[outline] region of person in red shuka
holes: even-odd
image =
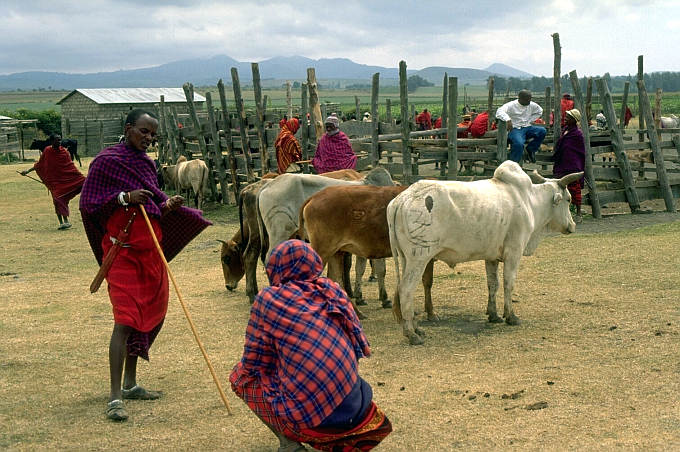
[[[46,148],[32,168],[22,171],[21,175],[26,175],[32,171],[36,172],[50,192],[52,196],[59,225],[58,229],[63,230],[71,227],[68,218],[70,213],[68,205],[70,200],[80,193],[84,182],[85,178],[75,166],[67,149],[61,146],[61,136],[53,133],[49,138],[51,145]]]

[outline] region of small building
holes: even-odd
[[[158,105],[163,95],[166,106],[173,108],[178,113],[189,113],[183,88],[121,88],[107,89],[77,89],[72,91],[56,103],[61,106],[61,119],[62,137],[78,139],[79,149],[83,155],[94,155],[100,150],[117,142],[118,137],[123,133],[124,119],[131,110],[137,108],[144,108],[158,113]],[[194,103],[197,110],[202,110],[206,98],[194,92]]]

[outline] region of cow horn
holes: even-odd
[[[223,240],[219,239],[216,239],[216,241],[220,242],[225,245],[227,245],[227,242]]]
[[[582,178],[584,174],[583,172],[578,172],[580,173],[574,173],[563,176],[560,180],[559,178],[558,185],[562,188],[567,188],[567,186],[573,182]]]
[[[544,183],[547,180],[542,176],[534,169],[529,175],[533,183],[538,184]]]

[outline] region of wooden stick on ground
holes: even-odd
[[[159,254],[162,260],[175,289],[181,305],[195,339],[201,351],[220,394],[222,400],[227,410],[229,415],[232,415],[226,396],[217,377],[214,369],[199,337],[190,315],[186,307],[173,274],[165,257],[143,205],[139,203],[139,206],[150,233]]]

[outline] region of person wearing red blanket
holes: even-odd
[[[30,172],[35,170],[52,195],[55,210],[59,223],[59,230],[71,228],[68,218],[70,213],[68,204],[72,198],[79,194],[82,188],[85,178],[75,166],[70,157],[68,150],[61,146],[61,135],[53,134],[49,137],[51,145],[46,148],[32,168],[21,172],[22,175],[26,175]]]
[[[280,451],[306,450],[301,443],[306,443],[317,449],[325,451],[369,451],[392,432],[391,422],[372,400],[372,390],[369,384],[358,375],[358,359],[370,355],[369,343],[347,296],[337,283],[322,276],[323,264],[318,254],[305,241],[288,240],[275,247],[267,262],[266,269],[271,285],[258,293],[251,308],[250,317],[246,331],[243,356],[230,375],[232,389],[279,439]]]
[[[294,135],[300,127],[298,118],[292,118],[289,120],[282,119],[279,124],[280,126],[280,132],[275,142],[276,158],[277,160],[278,174],[284,174],[291,163],[301,160],[302,156],[301,146]]]
[[[101,151],[91,163],[80,199],[80,208],[87,237],[98,264],[102,265],[103,259],[116,242],[120,248],[106,276],[109,297],[113,308],[114,326],[109,346],[110,396],[106,411],[107,418],[116,421],[123,421],[129,418],[122,399],[137,399],[150,400],[160,398],[160,392],[146,390],[136,382],[137,357],[149,360],[148,352],[163,324],[167,310],[169,292],[167,271],[154,243],[138,205],[143,205],[167,260],[171,260],[187,244],[211,223],[202,217],[200,211],[184,207],[182,196],[168,197],[159,189],[154,162],[146,155],[146,149],[154,140],[159,122],[151,113],[138,109],[130,111],[125,122],[125,139],[121,143]],[[132,218],[127,238],[123,240],[121,232]]]
[[[484,136],[488,129],[488,111],[484,111],[476,116],[472,121],[468,129],[473,138],[480,138]],[[496,124],[492,122],[492,130],[496,129]]]
[[[566,112],[566,121],[561,133],[554,147],[553,162],[553,172],[555,178],[560,178],[568,174],[584,171],[585,165],[585,142],[582,132],[578,126],[581,120],[581,114],[579,110],[575,109],[571,109]],[[578,223],[582,222],[582,213],[581,209],[582,197],[583,178],[570,183],[567,188],[571,195],[571,203],[575,206],[576,210],[575,222]]]

